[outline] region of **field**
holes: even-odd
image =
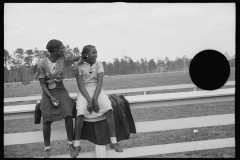
[[[235,137],[235,125],[229,125],[225,126],[205,127],[198,128],[199,132],[196,134],[193,133],[193,129],[187,129],[164,131],[145,133],[131,134],[130,139],[128,140],[121,141],[120,144],[123,148],[128,148],[153,145],[176,143],[195,141],[222,138],[226,138]],[[176,106],[144,109],[136,109],[132,110],[133,117],[136,122],[168,119],[214,115],[235,113],[235,101],[229,102],[220,102],[201,104],[196,104]],[[106,90],[111,90],[129,88],[149,87],[156,86],[161,86],[179,84],[187,84],[192,83],[188,73],[183,73],[179,74],[175,74],[138,77],[128,77],[112,79],[108,78],[105,79],[103,88]],[[216,149],[203,151],[185,152],[169,154],[149,156],[143,156],[149,158],[207,158],[235,158],[235,147]],[[4,157],[8,158],[12,157],[16,158],[31,157],[42,157],[44,154],[44,150],[43,143],[35,143],[31,144],[4,146]],[[38,131],[42,131],[42,125],[33,124],[33,118],[28,119],[10,120],[4,121],[4,134],[11,133]],[[26,85],[17,85],[8,87],[4,87],[4,97],[18,97],[34,95],[38,95],[42,92],[39,84],[37,83]],[[66,140],[56,141],[51,142],[52,154],[53,155],[67,154],[66,144]],[[83,140],[81,142],[82,150],[81,152],[95,151],[94,145],[90,142]],[[65,86],[70,93],[78,91],[77,85],[75,81],[64,81]],[[64,130],[64,120],[52,123],[52,130],[63,128]],[[231,70],[230,76],[228,80],[235,80],[235,70]],[[173,90],[168,92],[190,91],[188,90]],[[166,91],[161,91],[161,93],[166,93]],[[28,102],[32,104],[36,102]],[[10,105],[9,103],[3,105]]]

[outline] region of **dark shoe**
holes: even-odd
[[[73,144],[68,144],[67,149],[69,152],[70,157],[72,158],[74,150]]]
[[[75,148],[73,152],[72,157],[72,158],[76,158],[79,154],[80,150],[81,152],[81,148],[82,147],[78,146],[76,147]]]
[[[123,152],[123,150],[118,143],[112,144],[114,143],[110,143],[110,147],[111,149],[115,149],[116,152]]]
[[[44,158],[50,158],[51,154],[50,153],[50,149],[46,149],[45,151],[45,155]]]

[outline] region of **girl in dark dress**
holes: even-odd
[[[67,147],[70,152],[70,158],[74,150],[73,143],[73,126],[72,113],[73,105],[72,100],[63,84],[63,71],[65,67],[71,65],[76,61],[80,62],[82,60],[80,56],[74,56],[71,52],[66,52],[66,48],[61,41],[53,39],[48,42],[46,47],[50,54],[42,59],[38,62],[38,69],[37,73],[35,77],[39,79],[42,90],[43,90],[40,109],[42,113],[43,119],[43,132],[45,148],[45,158],[50,157],[50,146],[51,124],[52,122],[61,120],[65,118],[65,124],[67,135],[68,143]]]

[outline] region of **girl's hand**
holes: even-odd
[[[81,55],[79,59],[75,64],[74,62],[74,69],[73,67],[74,72],[75,73],[73,73],[75,77],[77,77],[79,73],[79,65],[83,64],[84,62],[84,58],[83,60]]]
[[[54,97],[52,96],[50,99],[54,107],[58,107],[59,105],[59,104],[58,100]]]
[[[88,104],[87,109],[90,113],[91,114],[93,110],[93,105],[92,101],[89,101]]]
[[[80,56],[78,62],[77,60],[78,65],[80,65],[84,63],[84,58],[83,60],[82,56]]]
[[[95,98],[93,98],[93,102],[94,110],[97,114],[99,111],[99,107],[98,100]]]
[[[77,77],[79,73],[79,65],[76,63],[74,63],[73,72],[74,76]]]

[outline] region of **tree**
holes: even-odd
[[[76,55],[74,56],[79,55],[80,55],[80,51],[79,51],[78,47],[76,47],[73,49],[73,53]]]
[[[112,64],[111,62],[107,64],[108,75],[114,75],[114,67],[113,62]]]
[[[131,72],[131,74],[136,72],[136,66],[132,59],[130,57],[129,63],[129,67],[131,71],[130,74]]]
[[[148,64],[148,68],[150,72],[154,72],[157,68],[155,61],[152,59],[151,59]]]
[[[145,57],[145,59],[141,58],[141,63],[142,73],[147,73],[148,71],[148,61],[147,61]]]
[[[192,59],[186,59],[185,61],[187,69],[188,67],[189,69],[190,65]]]
[[[165,57],[165,67],[167,71],[170,71],[171,69],[171,65],[172,67],[171,62],[168,57]]]
[[[24,57],[25,66],[26,64],[27,68],[29,68],[33,65],[32,62],[34,58],[34,54],[33,50],[29,49],[31,50],[27,50],[26,49],[25,54],[28,56]]]
[[[15,67],[19,68],[22,64],[23,66],[24,58],[24,50],[21,48],[19,48],[15,50],[14,54],[14,58],[12,60],[14,61],[12,61],[15,66]]]
[[[37,62],[39,62],[41,58],[41,51],[39,50],[35,47],[34,52],[34,60],[35,58]]]
[[[141,74],[142,73],[142,69],[141,64],[138,59],[135,63],[135,68],[136,72],[134,73],[138,74]]]
[[[127,68],[128,64],[126,60],[125,62],[125,59],[121,59],[120,66],[121,66],[120,69],[121,67],[120,74],[122,75],[126,75],[127,73]]]
[[[188,60],[186,55],[184,55],[182,59],[183,63],[183,67],[185,71],[188,67],[187,64],[187,60]]]
[[[5,65],[4,67],[4,83],[8,83],[9,81],[9,71]]]
[[[24,50],[21,48],[17,48],[19,49],[16,49],[14,53],[14,57],[12,58],[12,62],[13,66],[10,68],[12,68],[16,70],[15,74],[19,76],[20,77],[16,78],[17,80],[22,82],[25,81],[26,77],[25,74],[24,65],[23,67],[24,57]],[[16,74],[17,71],[20,74]]]
[[[26,56],[24,58],[25,66],[22,66],[24,67],[26,66],[27,67],[25,71],[27,73],[25,74],[26,76],[25,78],[28,80],[32,80],[33,78],[33,63],[34,55],[33,57],[34,53],[33,50],[29,49],[31,50],[26,50],[25,53]]]
[[[108,75],[107,64],[105,61],[102,62],[103,66],[105,75]]]
[[[114,73],[115,75],[119,75],[121,72],[121,65],[118,58],[114,58],[114,63],[113,61],[114,69]]]
[[[125,54],[123,58],[124,61],[123,62],[125,74],[130,74],[134,73],[134,63],[130,57],[129,56],[125,56]]]
[[[5,48],[4,50],[4,66],[7,67],[7,65],[11,63],[11,61],[10,63],[11,57],[9,53]]]
[[[70,50],[69,49],[71,50],[69,45],[67,43],[66,47],[66,50]]]
[[[159,59],[157,61],[157,71],[160,72],[164,72],[165,70],[165,65],[163,60]]]
[[[172,64],[172,70],[182,70],[180,69],[184,68],[184,60],[181,59],[177,57],[176,59]]]
[[[4,83],[8,83],[9,81],[9,71],[7,67],[8,64],[10,64],[11,56],[10,56],[8,51],[5,49],[4,50]]]

